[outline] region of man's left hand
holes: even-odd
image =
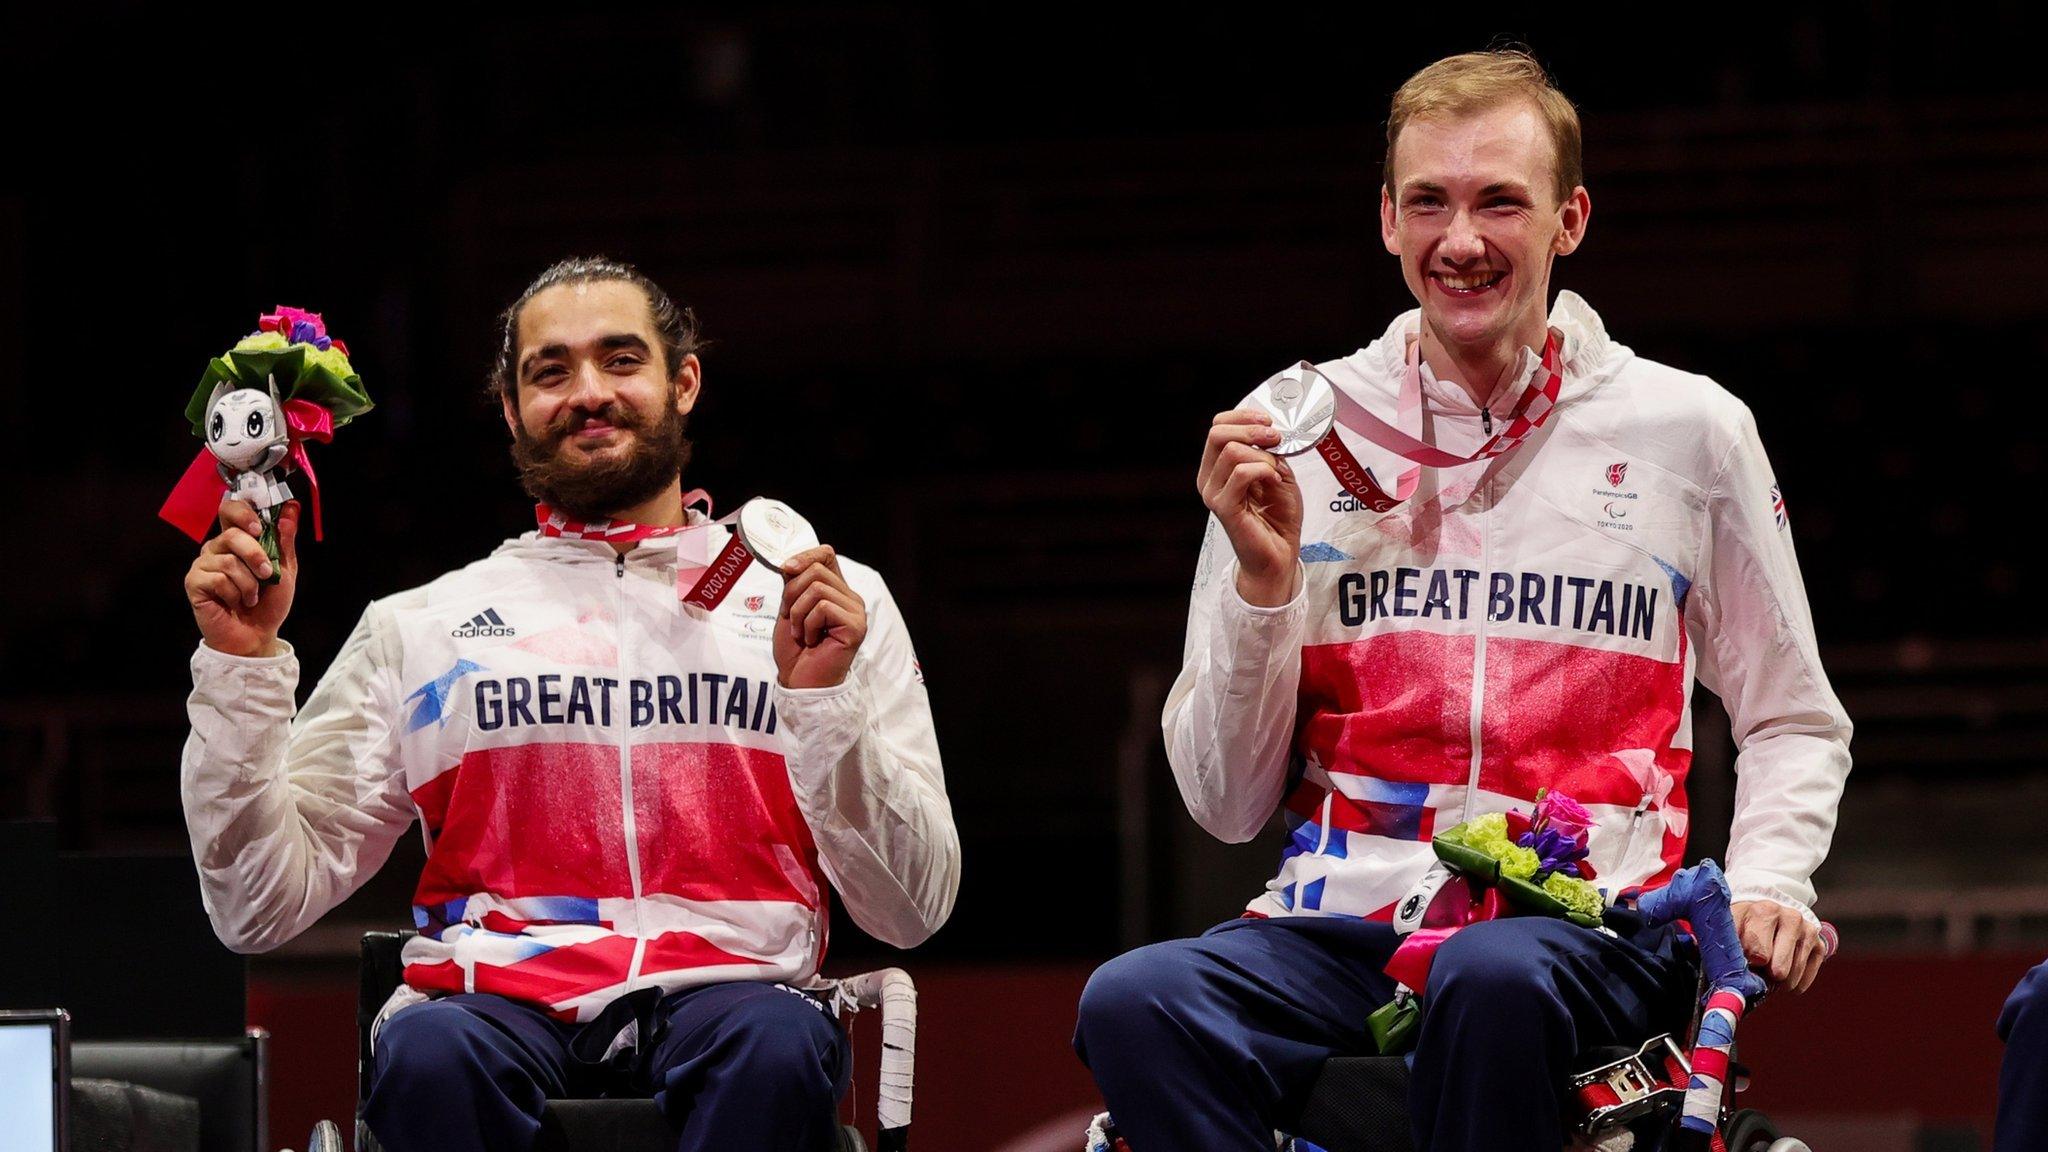
[[[1795,909],[1765,899],[1733,903],[1732,912],[1745,954],[1752,967],[1764,974],[1774,987],[1783,987],[1802,993],[1812,985],[1827,954],[1819,928]]]
[[[864,601],[846,584],[833,548],[822,546],[796,554],[781,568],[787,581],[772,643],[780,683],[786,688],[829,688],[843,683],[869,627]]]

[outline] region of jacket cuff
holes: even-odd
[[[1810,924],[1819,925],[1820,919],[1809,904],[1786,893],[1782,888],[1765,883],[1737,883],[1731,879],[1731,904],[1752,901],[1766,901],[1795,910]]]
[[[1236,587],[1237,565],[1233,562],[1220,581],[1223,585],[1223,605],[1227,614],[1266,621],[1289,617],[1300,618],[1305,612],[1307,584],[1305,566],[1297,561],[1294,595],[1288,602],[1275,606],[1254,605],[1243,599]]]
[[[786,727],[797,745],[797,753],[788,760],[793,769],[800,765],[811,773],[829,774],[831,765],[856,743],[867,724],[870,710],[866,693],[859,684],[857,671],[852,673],[839,685],[816,688],[786,688],[777,682],[771,691],[778,722]]]
[[[241,656],[214,649],[202,641],[195,649],[190,666],[196,677],[202,669],[218,674],[241,668],[281,668],[295,663],[295,650],[289,642],[280,639],[281,652],[268,656]]]

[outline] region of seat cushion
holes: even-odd
[[[1325,1063],[1291,1133],[1332,1152],[1413,1152],[1408,1105],[1409,1070],[1403,1057],[1336,1057]]]
[[[620,1100],[551,1100],[545,1105],[535,1152],[672,1152],[677,1138],[651,1099],[624,1099]],[[864,1152],[866,1146],[853,1127],[841,1127],[837,1152]]]
[[[545,1105],[535,1152],[673,1152],[677,1137],[651,1099],[624,1099],[620,1100],[552,1100]]]

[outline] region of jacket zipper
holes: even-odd
[[[1484,433],[1490,436],[1493,431],[1493,426],[1490,413],[1490,408],[1486,406],[1482,406],[1480,413],[1482,421]]]
[[[642,887],[632,780],[630,706],[619,709],[618,715],[622,816],[622,829],[625,840],[633,905],[633,931],[635,943],[626,978],[626,991],[632,991],[639,977],[647,943],[642,914]],[[617,580],[616,644],[619,654],[621,684],[625,686],[627,701],[631,699],[630,636],[627,627],[629,596],[626,583],[626,555],[619,552],[615,558],[615,576]]]
[[[1646,792],[1635,808],[1630,818],[1628,829],[1623,842],[1621,855],[1614,865],[1617,873],[1626,868],[1638,830],[1653,799],[1652,795]]]
[[[1483,754],[1482,725],[1484,697],[1487,636],[1487,612],[1482,608],[1475,639],[1475,653],[1471,686],[1469,714],[1470,762],[1464,809],[1457,814],[1460,821],[1471,819],[1475,812]],[[1483,577],[1490,580],[1490,519],[1487,507],[1487,481],[1482,477],[1474,494],[1478,502],[1479,532],[1481,546],[1480,569]]]

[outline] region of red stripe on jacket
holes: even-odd
[[[632,886],[625,846],[619,750],[612,745],[564,742],[476,750],[413,794],[435,837],[414,901],[427,907],[485,892],[504,898],[566,895],[593,898],[631,898]],[[777,900],[822,908],[824,884],[814,842],[795,802],[782,756],[776,753],[721,744],[649,743],[632,748],[634,816],[643,894],[668,894],[694,900]]]

